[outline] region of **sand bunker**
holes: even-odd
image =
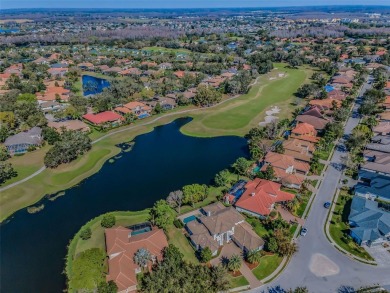
[[[278,117],[274,116],[280,112],[280,108],[276,106],[275,106],[268,110],[266,112],[266,116],[264,120],[264,121],[259,123],[259,126],[264,126],[278,119]]]

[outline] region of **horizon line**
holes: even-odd
[[[170,7],[172,8],[166,7],[96,7],[92,8],[88,7],[28,7],[0,8],[0,11],[9,10],[47,9],[54,9],[58,10],[63,9],[84,9],[88,10],[101,9],[131,9],[138,10],[143,9],[147,10],[160,9],[170,10],[183,9],[251,9],[258,8],[256,9],[273,8],[281,8],[304,7],[308,8],[315,7],[352,7],[350,6],[359,7],[390,7],[390,5],[380,4],[373,5],[367,4],[347,4],[317,5],[314,4],[309,6],[305,5],[292,5],[284,6],[286,5],[278,6],[248,6],[226,7],[205,7],[201,6],[197,7]]]

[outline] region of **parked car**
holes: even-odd
[[[300,235],[302,236],[306,236],[307,232],[307,229],[303,227],[301,230]]]
[[[328,209],[330,208],[331,204],[330,202],[325,202],[324,205],[325,208]]]

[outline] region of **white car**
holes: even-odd
[[[301,230],[300,235],[302,236],[306,236],[307,232],[307,229],[303,227]]]

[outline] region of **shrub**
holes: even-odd
[[[175,219],[174,222],[173,222],[176,228],[180,228],[180,229],[184,227],[184,225],[182,221],[178,219]]]
[[[92,231],[91,231],[90,227],[88,227],[84,229],[80,232],[80,238],[84,240],[90,239],[92,235]]]
[[[114,226],[116,222],[116,220],[115,216],[111,214],[106,214],[108,215],[104,215],[101,221],[101,226],[105,228],[110,228]]]
[[[212,253],[209,247],[206,247],[203,249],[202,250],[200,254],[201,260],[203,263],[206,263],[212,259]]]

